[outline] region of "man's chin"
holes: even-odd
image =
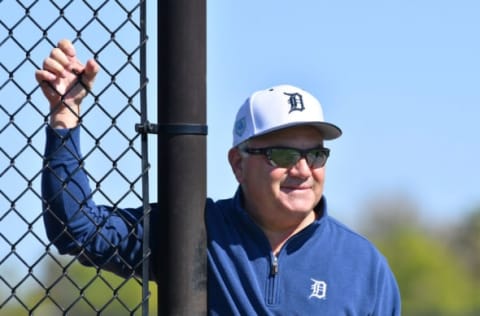
[[[307,199],[309,200],[303,200],[287,201],[286,203],[282,203],[284,206],[284,208],[296,213],[307,213],[313,210],[314,206],[315,206],[311,199]]]

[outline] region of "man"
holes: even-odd
[[[400,298],[397,283],[385,259],[371,243],[329,216],[323,191],[326,163],[329,153],[323,142],[341,136],[341,129],[324,121],[320,103],[309,93],[293,86],[282,85],[253,93],[239,109],[233,129],[233,146],[227,155],[239,187],[233,198],[219,201],[207,200],[205,209],[208,255],[208,307],[210,315],[400,315]],[[45,203],[44,217],[48,236],[61,253],[80,254],[79,260],[87,265],[96,265],[124,276],[129,275],[141,261],[142,237],[141,209],[114,209],[109,206],[96,205],[93,201],[87,178],[81,164],[79,129],[77,125],[81,101],[91,87],[99,68],[95,60],[89,60],[85,66],[78,61],[74,48],[68,40],[62,40],[45,61],[42,70],[36,71],[36,78],[53,109],[48,130],[42,186]],[[156,226],[155,215],[162,206],[161,202],[152,205],[152,226]]]

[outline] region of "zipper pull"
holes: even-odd
[[[276,255],[272,254],[271,265],[271,276],[275,276],[278,272],[278,259]]]

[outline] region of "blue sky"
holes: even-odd
[[[480,5],[477,1],[414,1],[346,0],[332,1],[302,0],[293,2],[268,0],[248,1],[208,1],[208,193],[215,198],[230,196],[237,186],[226,161],[226,153],[231,143],[231,127],[236,110],[251,92],[281,83],[288,83],[300,86],[316,95],[323,105],[326,119],[339,125],[345,131],[341,139],[326,143],[333,151],[327,166],[326,194],[332,214],[354,225],[370,199],[394,196],[405,196],[415,202],[426,220],[451,222],[480,204],[480,190],[476,181],[480,175],[477,161],[480,155],[480,128],[478,124],[480,100],[480,44],[478,40]]]
[[[476,181],[480,176],[478,164],[480,153],[478,118],[480,105],[480,44],[478,40],[480,4],[472,0],[445,1],[315,0],[282,1],[264,0],[212,0],[208,2],[207,62],[208,126],[208,195],[216,199],[230,197],[238,187],[227,162],[227,152],[232,143],[231,129],[237,109],[253,91],[284,83],[300,86],[317,96],[323,105],[326,118],[343,129],[344,135],[338,140],[326,142],[332,153],[327,165],[326,194],[331,214],[356,227],[370,200],[400,196],[415,202],[425,220],[437,222],[454,222],[480,204],[480,190]],[[26,221],[35,222],[34,229],[42,240],[46,240],[40,214],[40,201],[33,191],[22,195],[27,180],[9,167],[11,157],[26,144],[16,127],[10,126],[0,132],[0,142],[5,154],[0,154],[0,170],[6,170],[0,181],[0,213],[10,208],[10,199],[21,196],[15,203],[16,212],[1,213],[0,227],[2,232],[13,243],[27,230]],[[25,102],[25,96],[10,82],[0,90],[0,103],[7,112],[0,111],[0,126],[7,126],[11,114],[15,113],[15,124],[29,135],[43,124],[43,117],[38,111],[49,113],[44,100],[37,92],[31,97],[37,109],[31,107],[16,113],[16,109]],[[148,28],[149,38],[149,120],[154,123],[156,115],[155,0],[149,4]],[[39,192],[39,177],[35,176],[41,168],[44,134],[36,133],[32,140],[35,149],[26,150],[14,161],[28,177],[35,179],[32,184],[34,192]],[[0,69],[0,82],[7,82],[9,70],[15,69],[25,56],[18,52],[18,46],[10,40],[0,46],[4,68]],[[101,184],[105,194],[96,194],[97,202],[123,197],[130,186],[114,175]],[[13,2],[5,1],[0,4],[0,18],[9,28],[24,17],[25,11]],[[30,12],[42,26],[50,25],[59,13],[49,2],[38,2]],[[32,46],[43,34],[27,21],[15,29],[14,35],[27,47]],[[95,106],[84,120],[86,127],[100,134],[111,121]],[[87,161],[88,170],[99,177],[110,170],[111,164],[97,150]],[[66,12],[74,25],[83,25],[92,15],[81,2],[74,2]],[[34,90],[33,66],[27,63],[15,72],[15,80],[28,91]],[[97,26],[83,30],[84,38],[94,48],[101,47],[110,37]],[[104,23],[115,29],[123,17],[114,2],[108,2],[110,7],[100,12]],[[127,143],[116,132],[101,140],[107,152],[118,154]],[[77,35],[62,21],[48,31],[52,42]],[[152,201],[156,199],[156,138],[152,135],[150,147],[152,168],[150,176]],[[138,177],[140,168],[139,158],[132,155],[118,167],[132,178]],[[102,105],[109,111],[118,111],[117,92],[101,96]],[[32,52],[32,59],[39,64],[52,48],[44,42]],[[99,56],[103,64],[115,68],[118,60],[116,52],[107,50]],[[139,118],[129,114],[119,122],[130,135]],[[136,38],[125,32],[116,35],[129,50],[136,47]],[[122,202],[122,207],[141,205],[138,196],[128,195]],[[126,90],[135,89],[129,83],[132,77],[127,75],[116,79]],[[109,79],[102,72],[97,80],[96,91],[100,91]],[[92,55],[82,47],[78,47],[79,56],[84,60]],[[88,137],[82,137],[84,148],[89,148]],[[6,37],[8,32],[0,26],[0,36]],[[0,250],[10,251],[8,244],[2,243]],[[24,242],[27,253],[28,244],[39,242],[33,237],[31,242]]]

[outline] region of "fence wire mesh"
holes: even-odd
[[[145,187],[145,164],[144,138],[135,131],[134,125],[144,119],[144,91],[147,82],[142,67],[142,51],[146,44],[141,35],[145,35],[144,15],[145,1],[96,1],[90,0],[48,1],[0,0],[0,219],[0,315],[146,315],[156,309],[148,293],[156,288],[144,278],[121,278],[97,268],[87,268],[80,266],[75,256],[60,256],[54,246],[47,239],[43,225],[40,186],[46,127],[49,117],[49,106],[34,78],[35,70],[41,68],[43,61],[61,38],[72,39],[82,62],[94,56],[101,68],[92,91],[82,104],[82,150],[97,203],[121,206],[142,205]]]

